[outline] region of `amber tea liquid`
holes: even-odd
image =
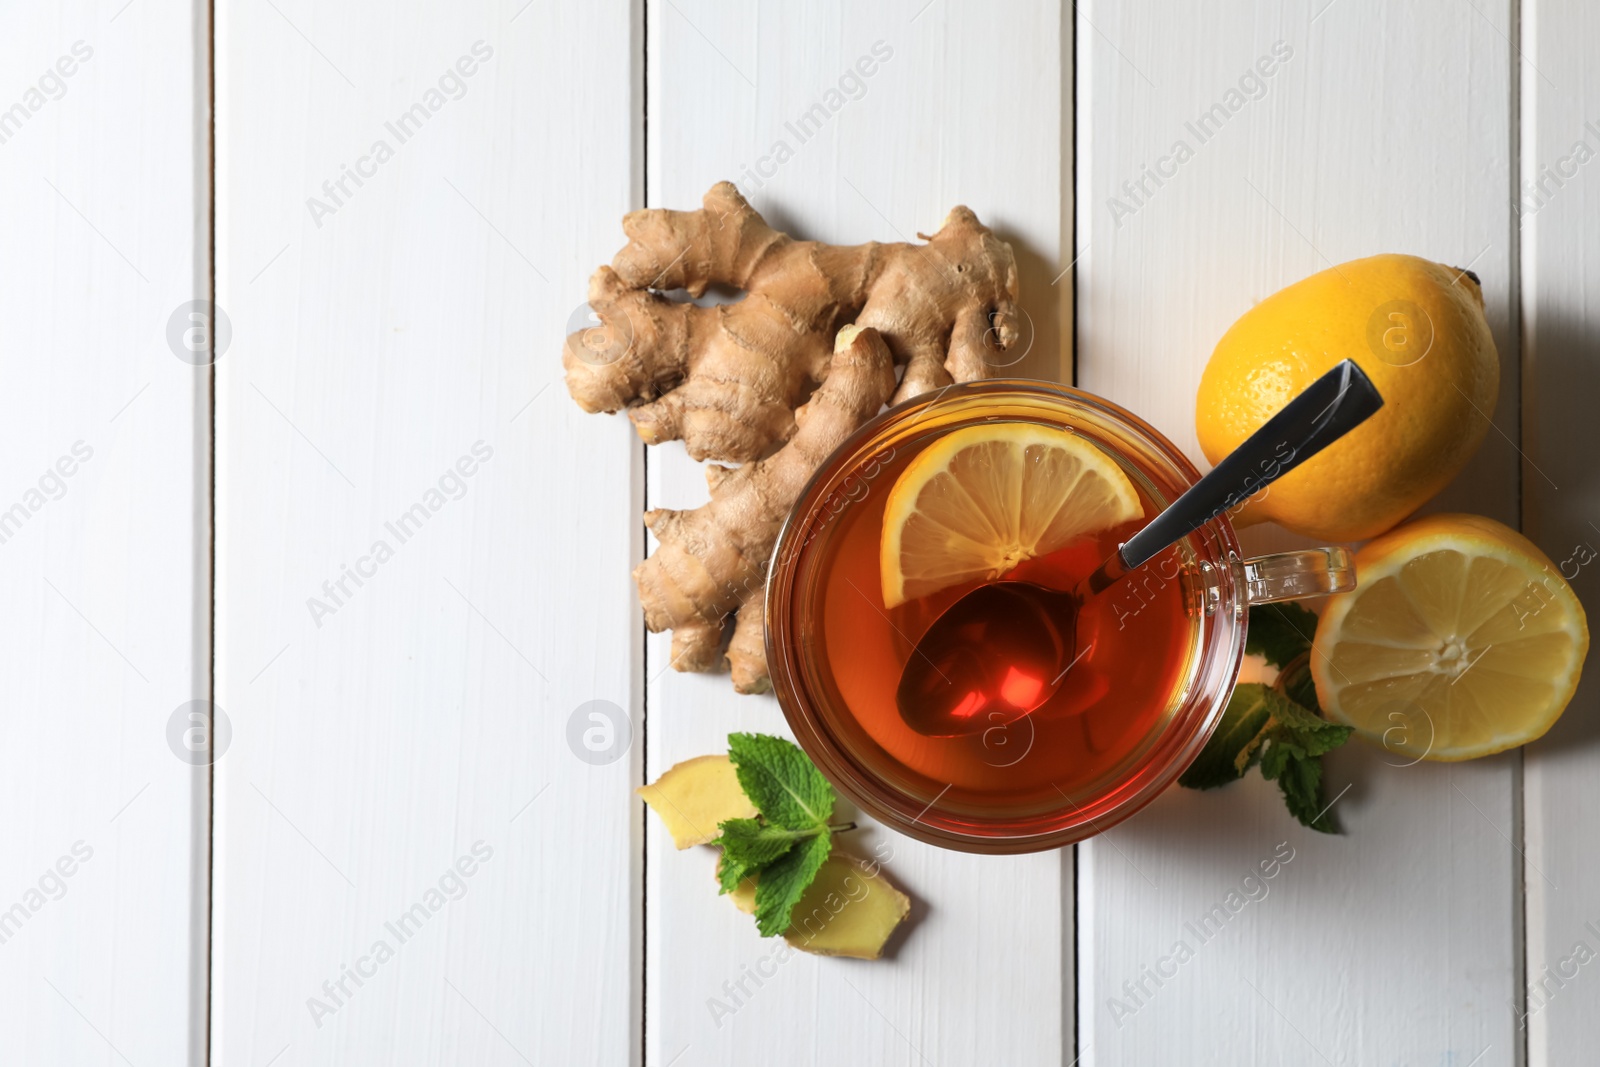
[[[895,697],[903,668],[918,639],[938,615],[982,583],[968,583],[886,610],[881,595],[879,548],[884,506],[891,487],[918,450],[937,438],[901,442],[892,455],[871,463],[846,497],[816,527],[804,552],[819,554],[810,563],[817,578],[809,604],[812,684],[834,696],[830,723],[864,767],[915,795],[940,796],[940,808],[966,810],[976,818],[1048,812],[1098,796],[1124,777],[1180,701],[1199,638],[1197,624],[1186,608],[1189,582],[1181,575],[1179,548],[1172,548],[1085,605],[1077,620],[1077,656],[1056,695],[1026,718],[965,737],[929,738],[912,731],[901,719]],[[1165,504],[1149,497],[1142,475],[1120,459],[1140,494],[1146,517],[1026,563],[1003,576],[1069,591]]]

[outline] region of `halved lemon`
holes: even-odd
[[[1134,487],[1113,459],[1080,434],[1037,424],[996,422],[970,426],[948,433],[917,456],[898,478],[886,502],[880,557],[884,603],[888,608],[973,579],[993,580],[1025,561],[1055,551],[1080,537],[1141,517],[1144,511]]]
[[[1319,701],[1330,717],[1396,753],[1431,760],[1456,761],[1492,754],[1533,741],[1544,734],[1562,713],[1576,689],[1589,642],[1584,610],[1558,568],[1530,540],[1498,522],[1471,515],[1441,514],[1411,522],[1369,543],[1357,554],[1358,587],[1331,599],[1319,622],[1311,664]]]

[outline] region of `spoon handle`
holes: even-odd
[[[1178,540],[1261,490],[1355,428],[1382,407],[1384,401],[1371,381],[1355,362],[1346,359],[1315,381],[1152,521],[1122,545],[1117,555],[1125,569],[1136,568]]]

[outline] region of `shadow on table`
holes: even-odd
[[[1537,312],[1529,321],[1524,344],[1521,434],[1523,530],[1565,573],[1589,616],[1590,628],[1600,626],[1600,421],[1595,418],[1595,398],[1600,396],[1600,316],[1585,322],[1572,314]],[[1595,692],[1600,679],[1590,677],[1583,682],[1568,709],[1548,734],[1528,750],[1538,753],[1593,747],[1600,739],[1600,700]]]
[[[1073,375],[1072,347],[1070,338],[1062,338],[1060,307],[1062,299],[1070,299],[1070,292],[1062,288],[1070,283],[1070,276],[1061,276],[1067,261],[1058,264],[1043,255],[1023,237],[1008,229],[1002,223],[994,226],[996,236],[1010,244],[1017,262],[1019,281],[1019,303],[1026,316],[1022,325],[1027,353],[1013,363],[995,368],[995,376],[1032,378],[1071,384]]]

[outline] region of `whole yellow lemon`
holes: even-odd
[[[1385,254],[1346,263],[1311,276],[1272,295],[1241,316],[1219,342],[1203,374],[1196,402],[1199,445],[1213,464],[1232,451],[1298,393],[1344,358],[1352,359],[1367,373],[1385,400],[1383,408],[1362,425],[1252,499],[1235,519],[1240,524],[1271,520],[1306,536],[1333,541],[1364,540],[1390,530],[1443,488],[1462,468],[1489,429],[1499,387],[1499,360],[1485,316],[1480,284],[1474,274],[1409,255]]]

